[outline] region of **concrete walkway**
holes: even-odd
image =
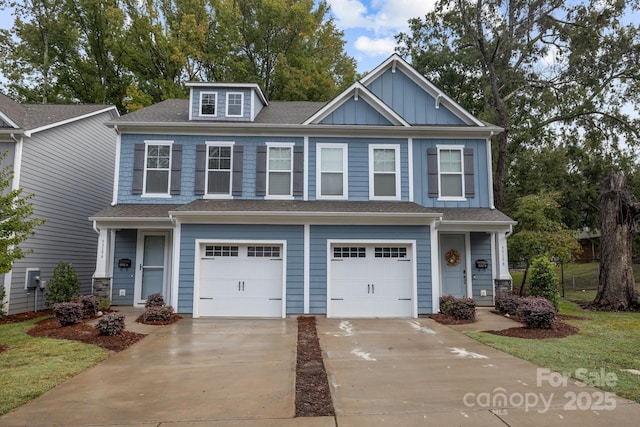
[[[318,316],[318,329],[337,417],[294,418],[296,341],[297,324],[295,318],[270,320],[220,319],[184,319],[173,325],[158,327],[130,324],[127,329],[150,333],[147,338],[6,415],[0,417],[0,426],[150,426],[193,427],[216,426],[246,427],[261,426],[357,427],[361,426],[466,425],[481,426],[598,425],[635,426],[640,418],[640,405],[567,381],[567,385],[557,386],[561,376],[539,370],[537,366],[481,345],[450,327],[440,325],[430,319],[338,320]],[[500,329],[514,326],[514,321],[481,310],[478,323],[454,328]],[[581,407],[572,410],[572,393]],[[134,312],[127,319],[136,319]]]

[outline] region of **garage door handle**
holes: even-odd
[[[343,298],[331,298],[331,300],[336,301],[342,301],[345,299]]]
[[[398,298],[398,300],[403,301],[411,301],[411,298]]]
[[[201,300],[212,300],[215,298],[211,297],[200,297]]]
[[[274,301],[276,300],[280,301],[283,299],[281,298],[269,298],[270,301]]]
[[[409,259],[399,259],[396,261],[401,262],[411,262],[411,260]]]

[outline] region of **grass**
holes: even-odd
[[[580,328],[580,333],[566,338],[556,339],[533,340],[505,337],[479,332],[471,332],[467,334],[480,342],[517,357],[575,378],[577,369],[586,369],[588,373],[600,373],[602,368],[607,373],[613,373],[618,377],[613,386],[598,387],[617,395],[640,403],[640,376],[625,371],[625,369],[640,370],[640,313],[626,313],[594,312],[581,309],[577,303],[563,299],[560,305],[560,313],[588,318],[584,320],[569,320],[565,322]],[[589,297],[588,293],[576,292],[576,297],[590,302],[596,294],[594,290]]]
[[[100,362],[108,357],[108,352],[100,347],[72,341],[44,338],[35,338],[25,334],[32,326],[43,318],[39,318],[24,322],[0,325],[0,342],[9,348],[0,354],[0,415],[4,414],[13,409],[37,397],[71,377]]]

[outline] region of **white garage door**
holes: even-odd
[[[198,316],[260,317],[283,317],[283,249],[281,245],[243,244],[215,245],[204,244],[201,249],[198,290]]]
[[[413,259],[410,246],[401,246],[341,244],[332,246],[330,255],[329,313],[330,317],[413,317]]]

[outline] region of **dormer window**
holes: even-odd
[[[201,92],[200,97],[200,116],[209,117],[216,117],[216,112],[217,92]]]
[[[227,92],[226,115],[228,117],[243,117],[243,102],[244,94],[240,92]]]

